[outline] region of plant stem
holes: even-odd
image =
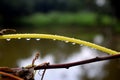
[[[102,46],[100,46],[96,44],[88,42],[83,40],[71,38],[63,36],[56,35],[46,34],[7,34],[9,35],[4,35],[0,36],[0,39],[11,39],[15,38],[13,39],[24,38],[37,38],[35,39],[39,38],[50,39],[54,39],[62,41],[67,41],[72,43],[81,44],[85,46],[87,46],[93,48],[94,48],[103,52],[114,55],[114,54],[118,54],[118,52],[107,48]]]

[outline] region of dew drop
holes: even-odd
[[[52,39],[55,41],[57,39]]]
[[[94,50],[96,49],[94,48],[90,48]]]
[[[8,41],[12,40],[8,38],[9,39],[5,39]]]
[[[39,38],[35,39],[38,41],[41,39]]]
[[[70,41],[65,41],[65,43],[68,43]]]
[[[80,46],[83,46],[83,44],[80,44]]]
[[[21,37],[18,37],[18,39],[21,39]]]
[[[25,39],[29,41],[30,39],[31,38],[27,38]]]
[[[72,43],[74,45],[77,43]]]

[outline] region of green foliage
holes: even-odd
[[[22,24],[23,23],[28,24],[35,26],[39,26],[56,25],[89,25],[95,25],[97,23],[96,19],[96,15],[98,14],[92,13],[89,12],[94,12],[99,13],[99,10],[96,10],[99,8],[95,3],[95,1],[85,0],[0,0],[0,14],[2,17],[2,25],[8,26],[12,26],[16,24],[18,25],[18,26],[20,25],[19,22],[16,23],[16,19],[20,18],[22,16],[28,16],[21,19]],[[110,12],[106,11],[111,9],[106,9],[107,6],[104,6],[100,8],[102,9],[103,10],[104,7],[105,11],[101,11],[100,12],[101,14],[108,13]],[[106,18],[105,20],[104,18],[105,24],[107,24],[110,22],[106,22]],[[63,12],[61,13],[57,13],[55,12]],[[54,12],[53,11],[56,13],[50,13],[50,12]],[[86,11],[84,13],[81,11]],[[42,14],[42,13],[46,13],[47,14]],[[80,12],[81,12],[83,13],[79,13]],[[87,13],[88,12],[90,13]]]
[[[113,20],[108,16],[104,16],[102,19],[102,23],[106,25],[110,25]]]
[[[97,14],[88,12],[71,13],[62,13],[52,12],[54,13],[45,14],[39,13],[28,16],[23,17],[20,19],[21,23],[21,24],[25,24],[35,26],[45,26],[52,25],[50,26],[55,25],[63,25],[61,26],[65,25],[63,26],[69,25],[67,26],[71,25],[75,25],[82,26],[80,25],[88,26],[92,26],[99,25],[97,21]],[[104,15],[101,17],[102,26],[103,25],[110,25],[112,20],[112,18],[108,16]]]

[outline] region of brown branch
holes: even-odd
[[[102,57],[97,57],[90,59],[79,61],[70,63],[60,64],[56,64],[50,65],[50,64],[46,66],[44,65],[40,66],[42,65],[39,65],[33,68],[36,70],[43,69],[50,69],[63,68],[67,68],[68,69],[70,67],[80,65],[86,64],[94,62],[96,62],[100,61],[113,59],[120,58],[120,54],[115,54],[117,55],[110,55]]]
[[[35,60],[36,61],[39,57],[40,53],[38,52],[37,52],[34,59],[33,59],[32,63],[32,67],[34,67]]]
[[[8,77],[13,79],[14,80],[23,80],[23,79],[19,77],[8,73],[2,72],[0,70],[0,74]]]
[[[9,73],[13,73],[13,70],[11,68],[7,67],[0,67],[0,71]]]
[[[45,69],[44,71],[46,71],[46,69],[55,69],[62,68],[67,68],[68,69],[70,67],[81,65],[90,63],[95,62],[101,61],[114,59],[119,58],[120,58],[120,54],[115,54],[117,55],[110,55],[102,57],[97,57],[93,58],[80,61],[73,62],[69,63],[61,64],[50,64],[47,62],[44,63],[36,66],[29,67],[27,68],[28,67],[22,68],[14,68],[4,67],[0,67],[0,74],[7,76],[11,78],[15,78],[18,80],[22,80],[23,79],[18,79],[16,78],[20,78],[18,77],[21,76],[21,71],[24,75],[25,72],[24,78],[22,77],[24,79],[28,80],[25,78],[29,76],[32,74],[33,74],[34,71],[31,71],[31,69],[37,70],[41,69]],[[32,64],[34,65],[35,60],[38,58],[38,53],[33,60]],[[45,72],[44,72],[42,77],[45,77],[44,76]],[[42,79],[44,78],[40,78]],[[17,74],[18,73],[20,74]]]
[[[4,29],[0,30],[0,35],[6,34],[5,33],[10,31],[11,32],[16,32],[16,30],[14,29]]]
[[[46,70],[45,68],[42,74],[41,80],[43,80]]]

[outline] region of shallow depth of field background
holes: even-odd
[[[104,46],[117,51],[120,51],[120,28],[119,17],[120,19],[119,12],[119,1],[109,0],[54,0],[0,0],[0,29],[9,28],[15,29],[18,31],[15,33],[31,33],[50,34],[66,36],[75,38],[91,42],[99,45]],[[95,49],[88,47],[72,43],[54,40],[44,39],[14,39],[10,40],[9,39],[5,40],[0,40],[0,65],[1,67],[5,66],[12,67],[20,67],[29,65],[32,61],[36,52],[40,52],[40,58],[36,61],[36,65],[41,63],[44,62],[50,62],[50,64],[71,62],[83,60],[91,58],[98,56],[106,56],[107,54],[99,51]],[[47,70],[44,80],[118,80],[119,78],[120,67],[119,65],[120,61],[119,59],[115,59],[115,60],[104,61],[73,67],[69,69],[59,69]],[[35,80],[40,80],[42,72],[42,70],[39,70],[41,71],[36,73]]]

